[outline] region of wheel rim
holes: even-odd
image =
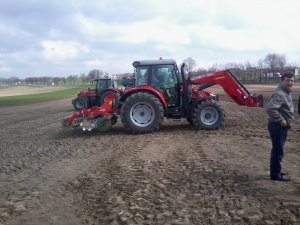
[[[149,104],[144,102],[140,102],[135,104],[131,107],[130,114],[130,118],[133,123],[137,126],[141,127],[145,127],[152,123],[154,119],[155,115],[154,108]]]
[[[84,108],[84,104],[85,105],[83,100],[81,99],[80,99],[76,101],[76,107],[80,109]]]
[[[201,112],[200,117],[202,122],[207,125],[211,125],[215,124],[218,120],[218,112],[215,108],[211,107],[208,107],[204,109]]]

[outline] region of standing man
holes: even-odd
[[[283,150],[286,139],[287,138],[288,130],[292,127],[294,118],[294,108],[291,95],[291,90],[294,83],[294,74],[290,73],[286,73],[281,76],[281,81],[276,90],[272,94],[267,110],[269,117],[268,130],[270,134],[272,145],[270,164],[270,176],[271,180],[284,181],[289,181],[290,179],[287,173],[281,172],[281,161],[284,155],[284,151]]]

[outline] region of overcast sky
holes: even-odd
[[[232,62],[247,62],[256,63],[258,59],[263,58],[269,53],[285,54],[289,63],[300,63],[300,0],[294,0],[147,0],[47,0],[0,0],[0,77],[16,76],[22,78],[32,76],[65,76],[86,73],[93,69],[100,69],[111,74],[127,72],[132,72],[132,61],[142,59],[174,58],[180,64],[184,58],[190,57],[194,58],[198,67],[208,67],[215,63],[222,64]]]

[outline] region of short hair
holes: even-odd
[[[282,81],[286,78],[291,78],[295,76],[293,73],[289,72],[282,74],[281,77],[281,81]]]

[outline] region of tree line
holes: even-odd
[[[184,60],[191,74],[191,76],[198,76],[222,70],[229,69],[232,71],[239,80],[245,83],[269,83],[278,81],[281,74],[285,72],[290,72],[295,73],[295,69],[300,67],[300,65],[296,63],[292,64],[287,63],[286,56],[283,54],[279,54],[273,53],[271,54],[267,54],[264,58],[260,59],[255,63],[251,63],[248,61],[244,63],[233,63],[219,64],[215,64],[208,68],[201,68],[195,69],[197,63],[193,58],[189,57]],[[300,75],[299,73],[294,75]]]
[[[191,57],[184,60],[192,76],[197,76],[221,70],[228,69],[234,72],[238,79],[246,83],[265,83],[274,81],[274,79],[279,78],[275,76],[283,71],[288,71],[300,66],[297,64],[288,64],[286,58],[285,54],[270,53],[272,54],[267,54],[264,58],[260,59],[255,63],[250,63],[249,61],[242,63],[238,63],[214,64],[206,69],[202,67],[195,69],[197,65],[196,61]],[[28,85],[45,85],[68,86],[72,86],[84,84],[88,83],[95,79],[100,78],[109,77],[109,74],[99,69],[93,69],[87,74],[83,73],[79,75],[71,75],[64,77],[51,77],[47,76],[39,77],[28,77],[24,79],[21,79],[17,77],[4,78],[0,78],[0,83],[8,83],[12,84],[17,83],[24,83]],[[124,73],[122,74],[115,74],[114,77],[120,77],[132,75],[129,73]]]
[[[28,77],[24,79],[21,79],[17,77],[4,78],[0,78],[0,83],[2,83],[13,84],[24,83],[28,85],[42,85],[53,86],[51,85],[60,86],[72,86],[84,84],[88,83],[94,80],[94,79],[107,77],[110,75],[109,74],[98,69],[93,69],[87,74],[81,73],[83,74],[77,75],[70,75],[66,77],[52,77],[48,76],[36,77]]]

